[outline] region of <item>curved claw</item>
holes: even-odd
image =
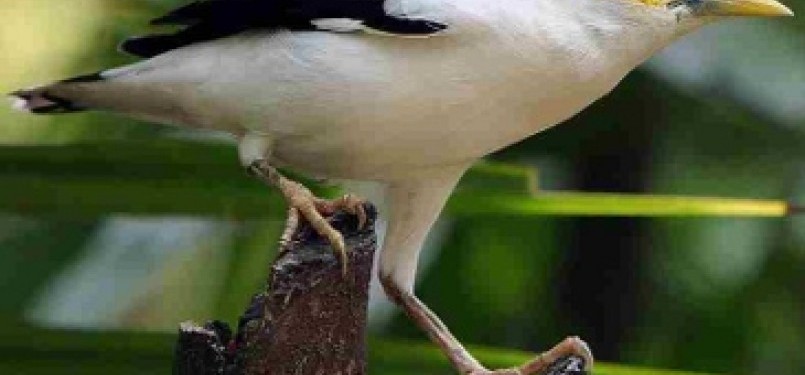
[[[289,208],[289,213],[288,224],[282,236],[281,241],[285,243],[290,241],[297,229],[300,216],[304,218],[319,235],[328,240],[339,259],[342,265],[342,272],[345,276],[348,271],[348,260],[345,242],[342,234],[333,228],[320,212],[321,204],[321,199],[315,197],[309,189],[298,183],[287,179],[278,174],[275,170],[271,169],[267,174],[269,179],[276,184],[288,202]],[[263,172],[259,168],[256,172]]]
[[[365,228],[368,221],[368,216],[364,205],[366,201],[351,194],[346,194],[339,198],[331,201],[320,199],[317,202],[321,211],[331,213],[341,209],[352,215],[356,216],[358,220],[357,230],[361,230]]]
[[[295,197],[288,200],[292,207],[296,208],[318,234],[328,240],[339,259],[342,265],[342,273],[346,276],[348,269],[348,259],[345,242],[343,235],[332,227],[319,211],[317,203],[318,199],[314,197],[310,191],[300,185],[304,191],[300,193],[303,197],[297,198]]]
[[[328,201],[315,197],[311,191],[301,184],[284,177],[264,159],[257,159],[247,167],[249,173],[257,177],[266,183],[277,187],[286,199],[289,205],[289,215],[286,228],[281,237],[281,244],[286,245],[292,238],[298,227],[300,216],[304,218],[319,235],[328,240],[341,262],[344,276],[348,273],[348,257],[344,237],[339,231],[335,230],[323,216],[323,214],[332,214],[338,209],[342,209],[358,217],[358,229],[363,229],[367,222],[367,215],[365,211],[363,200],[348,194],[334,201]]]
[[[528,375],[543,374],[547,375],[586,374],[592,369],[593,361],[593,357],[588,345],[578,337],[574,336],[567,338],[549,350],[540,354],[530,361],[517,368],[512,368],[496,370],[489,370],[483,369],[469,373],[473,375]]]
[[[572,336],[567,338],[551,349],[541,354],[530,362],[523,365],[519,369],[522,374],[534,374],[544,370],[548,367],[560,360],[568,356],[576,356],[582,358],[582,371],[591,371],[594,361],[592,353],[588,345],[577,336]]]
[[[358,222],[358,230],[364,229],[366,225],[368,220],[366,210],[364,205],[365,201],[351,194],[346,194],[339,200],[344,203],[342,203],[342,207],[349,213],[353,215],[357,216]]]
[[[342,268],[342,275],[346,276],[348,272],[349,259],[347,254],[345,242],[343,236],[338,232],[334,232],[338,235],[334,237],[327,237],[334,251],[339,258]]]

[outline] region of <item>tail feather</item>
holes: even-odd
[[[13,109],[28,112],[35,114],[58,114],[79,112],[87,109],[78,105],[69,100],[57,97],[49,94],[42,89],[34,89],[30,90],[23,90],[11,93]]]
[[[83,83],[94,82],[104,80],[100,73],[95,73],[76,77],[60,81],[54,84],[16,91],[9,94],[14,109],[35,114],[59,114],[80,112],[89,109],[67,98],[61,97],[52,93],[53,89],[62,85],[68,85],[74,83]]]

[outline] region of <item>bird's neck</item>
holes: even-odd
[[[442,41],[446,48],[454,48],[456,53],[439,59],[439,63],[450,58],[456,60],[443,64],[447,80],[443,86],[458,85],[454,92],[462,92],[460,84],[465,83],[475,92],[483,92],[483,102],[473,103],[472,110],[466,112],[466,122],[478,122],[478,138],[485,142],[479,154],[493,151],[566,120],[614,88],[627,73],[679,36],[675,18],[655,11],[632,0],[416,0],[417,7],[408,8],[408,12],[442,20],[449,25],[448,34]],[[493,121],[509,124],[490,135],[485,124]]]
[[[590,57],[610,59],[612,64],[621,64],[630,69],[638,65],[681,36],[675,16],[661,9],[652,8],[634,0],[503,0],[534,7],[533,12],[525,13],[535,27],[532,32],[536,35],[548,32],[552,41],[559,41],[560,48],[569,49],[574,48],[585,50]]]
[[[549,58],[558,63],[570,61],[588,65],[597,68],[617,68],[630,70],[676,39],[684,33],[673,15],[661,9],[649,7],[635,0],[405,0],[387,0],[389,4],[410,13],[443,13],[435,17],[445,18],[448,24],[455,24],[457,28],[476,29],[480,34],[496,36],[491,41],[496,47],[516,49],[521,56],[531,56],[538,60]]]

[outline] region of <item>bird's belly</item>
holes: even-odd
[[[414,102],[401,103],[395,106],[375,106],[373,112],[356,111],[351,115],[313,116],[321,121],[268,122],[269,133],[278,135],[274,154],[277,159],[291,167],[320,177],[372,180],[387,180],[404,177],[411,169],[467,163],[514,143],[567,119],[604,94],[606,90],[599,89],[581,94],[545,96],[522,102],[514,100],[510,101],[481,100],[447,104]]]
[[[256,45],[247,51],[267,51],[252,59],[221,59],[216,71],[227,72],[208,78],[199,95],[208,103],[207,110],[231,113],[240,127],[267,134],[275,140],[273,156],[289,166],[322,177],[386,180],[399,177],[412,169],[438,165],[465,163],[483,156],[567,119],[609,91],[628,70],[622,68],[586,72],[583,67],[601,64],[573,64],[570,58],[557,57],[549,69],[533,69],[546,63],[517,57],[518,51],[502,50],[492,43],[482,47],[448,38],[419,43],[383,38],[355,38],[326,34],[290,34],[285,38],[255,39]]]

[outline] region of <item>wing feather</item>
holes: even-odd
[[[176,9],[163,16],[150,21],[155,25],[182,25],[183,29],[171,34],[150,35],[128,39],[121,46],[121,50],[140,57],[151,57],[184,46],[233,35],[252,29],[268,29],[315,30],[342,32],[349,31],[371,31],[400,36],[429,36],[446,29],[446,25],[433,21],[388,15],[384,9],[384,0],[200,0]],[[361,26],[348,29],[341,27],[333,27],[333,22],[320,22],[320,20],[342,19]]]

